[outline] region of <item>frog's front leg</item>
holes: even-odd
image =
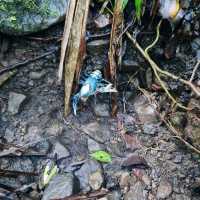
[[[77,107],[80,97],[80,93],[77,93],[77,94],[73,96],[72,100],[72,104],[74,115],[78,114],[77,113]]]

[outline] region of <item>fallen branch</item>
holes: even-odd
[[[25,61],[17,63],[11,66],[2,68],[0,71],[0,75],[8,71],[13,70],[20,67],[24,67],[23,66],[33,62],[39,60],[52,54],[56,52],[58,49],[54,49],[54,50],[47,52],[39,56],[37,56],[34,58],[29,59]]]
[[[146,51],[144,51],[140,45],[138,43],[135,38],[133,38],[129,32],[126,32],[126,34],[130,40],[131,40],[134,45],[140,52],[143,56],[149,63],[153,70],[156,76],[161,84],[161,85],[172,101],[180,107],[185,109],[189,109],[183,106],[175,100],[166,88],[163,82],[160,78],[158,74],[159,73],[160,73],[169,77],[175,80],[177,80],[191,88],[192,91],[198,96],[200,96],[200,91],[189,81],[183,79],[175,75],[161,69],[160,68],[151,58],[148,53],[148,50],[152,47],[154,46],[157,41],[159,37],[159,26],[161,25],[158,25],[157,28],[157,35],[155,40],[150,46],[146,48]]]

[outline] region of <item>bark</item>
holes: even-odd
[[[74,78],[78,79],[79,72],[84,58],[84,42],[86,27],[87,18],[89,9],[90,0],[77,0],[76,6],[75,10],[72,24],[70,33],[68,45],[65,57],[64,67],[65,69],[64,75],[65,81],[65,115],[69,114],[70,112],[70,99],[73,88],[73,86]]]
[[[116,89],[117,83],[117,68],[118,62],[117,57],[117,53],[120,48],[120,42],[123,24],[123,18],[122,1],[120,0],[116,0],[115,2],[115,6],[113,16],[112,30],[111,31],[110,44],[108,56],[109,56],[109,71],[110,79]],[[111,114],[112,116],[116,116],[117,112],[117,95],[116,93],[112,93],[111,96],[112,109]]]

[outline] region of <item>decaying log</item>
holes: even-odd
[[[122,2],[124,2],[120,0],[116,0],[114,9],[112,27],[110,41],[109,54],[108,52],[109,60],[109,73],[111,82],[112,82],[114,87],[116,88],[117,84],[117,53],[119,49],[120,43],[120,41],[119,43],[121,37],[120,36],[122,32],[123,24],[123,17]],[[116,116],[117,112],[117,95],[116,93],[112,93],[111,96],[112,110],[111,114],[113,115],[111,116]]]
[[[76,0],[75,12],[74,13],[73,20],[70,32],[65,59],[64,66],[65,70],[64,74],[65,82],[65,115],[69,114],[70,110],[70,97],[72,92],[73,86],[74,77],[76,76],[77,79],[80,69],[80,67],[82,63],[84,56],[83,57],[84,51],[84,40],[85,36],[86,24],[89,8],[90,0]]]

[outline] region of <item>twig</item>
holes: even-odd
[[[200,150],[196,148],[185,140],[180,136],[182,134],[177,130],[175,129],[171,123],[172,122],[167,121],[164,119],[163,121],[165,124],[174,135],[173,137],[177,138],[178,139],[182,142],[189,148],[195,152],[199,154],[200,154]]]
[[[39,60],[52,54],[56,52],[58,49],[54,49],[54,50],[47,52],[39,56],[37,56],[34,58],[32,58],[22,62],[20,62],[8,67],[4,67],[4,68],[0,70],[0,75],[8,71],[21,67],[35,61]]]
[[[190,82],[192,82],[194,78],[196,72],[200,64],[200,60],[198,60],[193,70],[190,80]]]
[[[183,135],[175,128],[174,127],[169,120],[167,120],[159,113],[161,112],[157,112],[158,115],[162,122],[164,122],[164,123],[170,131],[172,134],[173,132],[173,137],[178,139],[182,142],[189,148],[195,152],[199,154],[200,154],[200,150],[196,148],[181,137],[180,135]],[[151,97],[146,90],[145,90],[141,88],[140,87],[140,91],[146,96],[149,101],[153,101],[157,106],[159,104],[155,101],[156,100],[151,98]]]
[[[184,84],[188,86],[194,91],[197,96],[200,96],[200,91],[189,81],[183,79],[175,75],[161,69],[159,67],[151,58],[148,53],[148,51],[157,41],[159,37],[159,30],[160,22],[157,27],[157,35],[155,40],[150,46],[146,48],[146,51],[144,51],[140,45],[138,43],[135,38],[134,39],[128,31],[127,30],[126,34],[131,41],[132,41],[134,45],[140,52],[143,56],[149,63],[153,70],[156,76],[161,84],[161,85],[170,98],[175,103],[180,107],[185,109],[189,109],[183,106],[175,100],[172,96],[168,91],[165,86],[163,82],[160,78],[158,74],[159,73],[163,74],[175,80],[178,80]]]

